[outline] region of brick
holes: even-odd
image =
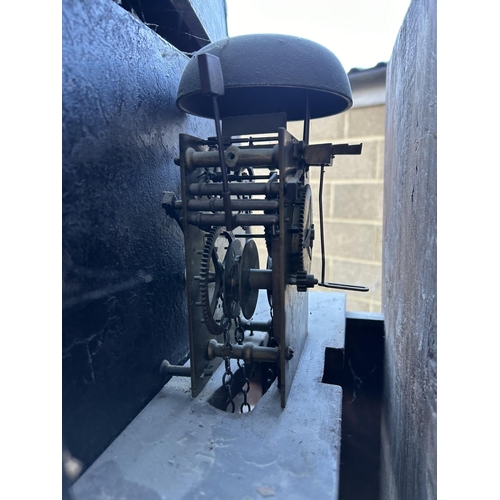
[[[384,136],[385,132],[385,105],[384,105],[369,107],[353,109],[349,111],[348,122],[348,133],[349,137],[355,137]]]
[[[345,119],[346,112],[344,114],[315,119],[311,120],[309,144],[330,143],[334,143],[346,138],[345,128],[346,118]],[[302,140],[303,136],[303,122],[301,121],[287,123],[287,130],[297,139]]]
[[[371,312],[372,303],[373,301],[366,299],[361,298],[361,294],[354,292],[346,292],[346,310],[349,311],[367,312]]]
[[[311,273],[319,280],[321,279],[321,255],[314,255],[313,253],[313,257],[311,269]],[[327,272],[327,266],[325,266],[325,278],[326,280]]]
[[[365,286],[369,287],[369,292],[348,292],[360,295],[360,299],[367,300],[372,300],[381,301],[381,284],[382,266],[378,263],[372,264],[356,262],[351,262],[335,258],[330,260],[331,268],[334,274],[326,275],[326,281]]]
[[[324,222],[325,246],[325,251],[329,257],[342,257],[366,260],[372,260],[374,252],[374,244],[376,237],[376,226],[368,224],[356,224],[332,222]],[[321,259],[320,229],[319,218],[317,224],[315,221],[315,238],[313,250],[313,258]]]
[[[345,128],[346,124],[346,117],[349,112],[337,115],[311,120],[310,131],[310,144],[319,143],[335,143],[343,140],[347,137]]]
[[[373,248],[373,260],[380,262],[382,261],[383,236],[383,227],[382,225],[379,225],[375,226],[375,240]]]
[[[294,122],[288,122],[287,124],[287,128],[288,132],[298,140],[302,140],[303,136],[303,121],[296,121]]]
[[[316,167],[311,167],[309,170],[309,181],[311,184],[314,183],[319,184],[321,167],[318,167],[314,166]],[[330,167],[326,166],[325,169],[325,181],[331,180],[329,175],[328,175]]]
[[[326,172],[325,177],[336,179],[377,179],[377,167],[379,163],[379,156],[380,144],[384,142],[383,140],[376,140],[374,141],[363,141],[363,147],[361,155],[338,155],[333,161],[332,166]]]
[[[326,182],[325,180],[323,188],[323,212],[325,218],[331,218],[333,215],[333,206],[334,186],[332,182]],[[313,213],[314,223],[319,225],[319,182],[311,182],[311,186],[313,203]]]
[[[385,148],[385,140],[380,140],[378,143],[377,163],[376,174],[376,178],[382,180],[384,179],[384,166],[385,152],[384,154]]]
[[[334,203],[333,214],[335,218],[352,219],[371,220],[382,221],[383,199],[383,183],[379,184],[357,184],[335,185],[333,203]]]
[[[354,292],[346,292],[330,290],[321,287],[317,287],[314,291],[319,291],[325,293],[344,293],[346,296],[346,310],[352,312],[381,312],[381,306],[379,301],[368,299],[364,299],[361,294]]]

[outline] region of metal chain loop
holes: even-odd
[[[250,382],[247,375],[247,366],[245,363],[243,367],[243,371],[245,378],[245,382],[241,390],[243,394],[244,401],[242,403],[240,407],[240,412],[243,413],[251,411],[251,409],[250,404],[249,404],[247,399],[247,395],[250,389]],[[246,412],[244,410],[244,408],[248,408]]]
[[[252,410],[247,400],[247,395],[250,389],[250,382],[247,376],[248,367],[246,363],[241,364],[241,360],[239,358],[237,361],[238,366],[243,372],[245,378],[245,382],[242,387],[241,391],[243,394],[244,401],[242,403],[240,407],[240,412],[245,413],[244,409],[246,408],[248,412]],[[244,329],[241,323],[240,316],[235,319],[235,339],[238,344],[242,346],[244,339]]]
[[[236,317],[238,318],[235,318],[235,327],[236,325],[235,334],[235,338],[236,342],[240,345],[242,345],[244,340],[244,329],[242,325],[241,326],[241,321],[240,317]]]
[[[224,329],[223,333],[224,339],[223,354],[223,358],[225,365],[225,372],[222,378],[222,384],[226,391],[227,395],[226,403],[225,407],[227,412],[228,405],[231,405],[231,413],[235,413],[235,403],[234,403],[231,389],[231,385],[233,380],[233,374],[231,368],[230,362],[230,358],[232,351],[232,346],[230,342],[230,331],[231,321],[224,321]]]

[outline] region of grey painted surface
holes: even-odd
[[[211,41],[216,41],[227,37],[227,9],[225,0],[188,0],[203,26]]]
[[[63,434],[70,452],[87,466],[101,453],[162,387],[157,371],[162,359],[167,358],[173,363],[184,361],[188,351],[187,319],[184,276],[183,235],[175,222],[166,216],[161,206],[162,192],[168,190],[180,193],[180,171],[172,160],[178,153],[178,134],[183,132],[204,137],[215,134],[211,121],[186,116],[175,105],[178,84],[188,58],[115,3],[108,0],[85,1],[65,0],[63,6],[62,140],[63,144],[62,187],[63,284],[62,317]]]
[[[279,392],[275,383],[249,414],[230,414],[216,409],[207,403],[208,398],[220,387],[223,370],[222,364],[197,399],[191,398],[188,378],[173,378],[151,402],[73,486],[74,500],[103,500],[108,498],[133,499],[260,499],[266,496],[279,499],[336,499],[338,495],[342,388],[322,383],[325,346],[342,347],[345,333],[345,294],[310,292],[310,324],[309,333],[286,408],[281,410]],[[258,320],[269,314],[265,295],[259,302]]]
[[[436,498],[436,429],[437,389],[436,368],[437,358],[436,335],[436,171],[436,2],[432,0],[413,0],[397,39],[387,73],[384,226],[383,261],[383,306],[386,333],[385,368],[385,387],[382,429],[382,499],[420,500]]]

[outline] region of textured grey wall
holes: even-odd
[[[188,354],[187,313],[185,299],[183,236],[176,223],[167,217],[161,206],[162,192],[169,189],[180,195],[180,170],[172,161],[178,153],[178,133],[184,132],[203,137],[215,134],[211,121],[187,116],[176,108],[175,101],[178,83],[188,58],[111,0],[63,0],[63,50],[62,105],[63,171],[62,184],[63,288],[62,315],[63,435],[70,452],[88,466],[140,411],[163,385],[159,375],[160,360],[167,358],[173,363],[181,362]],[[220,32],[225,31],[225,18],[219,18]]]
[[[214,41],[226,38],[228,36],[226,23],[227,19],[227,10],[225,0],[189,0],[192,7],[209,36],[211,41]]]
[[[397,39],[387,73],[383,267],[383,290],[382,299],[386,330],[385,373],[385,388],[382,430],[382,499],[420,500],[436,498],[436,367],[437,359],[436,336],[436,152],[436,0],[413,0]]]

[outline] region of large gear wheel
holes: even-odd
[[[200,280],[199,289],[203,318],[208,331],[213,335],[219,335],[223,333],[225,326],[223,300],[224,285],[223,281],[224,277],[224,268],[223,264],[226,252],[233,239],[229,233],[219,227],[212,230],[207,237],[202,256],[200,270]]]
[[[311,269],[314,234],[313,216],[312,209],[312,193],[309,185],[305,183],[300,196],[300,201],[293,207],[292,223],[291,248],[291,256],[292,272],[296,272],[304,270],[309,273]]]
[[[259,289],[250,287],[249,276],[252,270],[259,270],[260,268],[258,250],[254,240],[250,239],[245,244],[241,257],[239,284],[239,296],[242,315],[247,319],[251,319],[255,311],[258,301]]]
[[[240,240],[235,239],[228,248],[224,259],[223,268],[223,307],[225,315],[230,318],[238,318],[241,311],[239,296],[241,264],[241,260],[242,246]]]

